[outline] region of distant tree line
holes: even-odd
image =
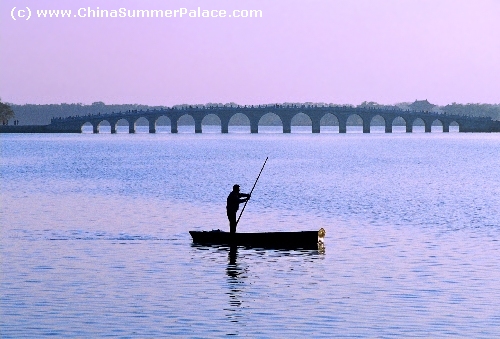
[[[101,114],[133,110],[164,109],[168,106],[153,106],[137,104],[112,104],[108,105],[103,102],[95,102],[89,105],[78,103],[69,104],[65,103],[40,105],[32,104],[19,105],[15,104],[5,104],[0,102],[1,113],[0,120],[7,121],[15,119],[21,125],[42,125],[49,124],[52,117],[61,117],[78,116]],[[500,120],[500,104],[462,104],[454,103],[443,106],[432,105],[426,101],[404,102],[393,105],[384,105],[373,102],[364,102],[357,106],[307,102],[305,103],[280,103],[280,105],[290,105],[323,106],[327,107],[338,106],[365,107],[387,109],[392,109],[415,110],[414,107],[429,107],[429,111],[435,112],[477,117],[490,117],[495,120]],[[205,106],[218,107],[226,106],[236,107],[238,104],[231,102],[226,104],[220,103],[212,103],[191,105],[185,104],[172,106],[178,108],[190,106],[193,107],[201,107]],[[299,116],[294,121],[295,124],[304,125],[310,125],[309,119],[305,116]],[[282,123],[271,116],[267,120],[262,122],[263,125],[278,125]],[[248,123],[244,116],[237,116],[232,123]],[[215,119],[207,119],[206,124],[217,124],[219,120]],[[361,121],[354,121],[350,123],[358,124]],[[272,106],[277,105],[273,103],[266,106]],[[417,106],[423,102],[424,106]],[[6,107],[10,106],[10,110]]]
[[[2,123],[2,125],[4,125],[8,124],[9,120],[15,117],[15,114],[10,105],[3,103],[0,97],[0,120]]]

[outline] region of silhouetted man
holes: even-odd
[[[237,223],[236,215],[239,208],[239,204],[248,201],[250,198],[250,194],[240,193],[240,189],[239,185],[234,185],[232,192],[228,195],[226,208],[227,210],[227,215],[230,225],[230,233],[236,233],[236,229]]]

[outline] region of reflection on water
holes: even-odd
[[[192,248],[197,250],[194,260],[202,264],[221,268],[210,273],[215,277],[221,274],[224,268],[226,278],[219,291],[214,289],[213,293],[226,296],[226,304],[223,308],[224,312],[224,318],[233,325],[226,327],[226,335],[237,335],[243,333],[246,326],[252,325],[257,332],[261,330],[254,322],[271,311],[270,304],[277,303],[285,304],[294,299],[299,300],[313,300],[320,296],[310,292],[302,293],[295,288],[303,288],[307,290],[321,282],[321,268],[317,266],[318,260],[323,260],[324,256],[314,250],[274,250],[233,246],[205,245],[191,244]],[[279,286],[278,291],[271,291],[267,288],[273,285]],[[222,260],[226,258],[225,265],[214,265]],[[253,321],[249,314],[255,314],[256,318]],[[296,275],[294,279],[290,280],[290,276]],[[261,324],[261,327],[273,326]],[[209,294],[205,296],[210,298]],[[288,290],[289,292],[281,293]]]
[[[259,133],[282,133],[284,127],[280,126],[259,126]],[[202,133],[221,134],[221,129],[220,125],[202,125]],[[311,134],[313,129],[309,126],[299,126],[291,125],[291,133],[298,133]],[[250,133],[250,126],[235,126],[231,125],[229,128],[229,133]],[[321,133],[339,133],[339,126],[322,125],[320,129]],[[195,133],[194,125],[178,125],[178,133]],[[347,126],[347,133],[363,133],[363,126]],[[370,128],[370,133],[385,133],[385,126],[372,125]],[[171,133],[171,126],[161,125],[156,127],[156,133]],[[406,126],[392,125],[392,133],[406,133]],[[425,133],[425,126],[414,125],[412,128],[412,133]],[[119,134],[125,134],[129,133],[129,126],[117,126],[116,131]],[[136,126],[135,133],[149,133],[149,126]],[[111,126],[100,126],[98,133],[111,134]],[[431,133],[443,133],[443,126],[431,125]],[[93,127],[89,125],[82,126],[82,133],[93,133]],[[449,128],[449,133],[459,132],[459,126],[450,125]]]
[[[228,262],[227,266],[226,273],[228,277],[228,287],[229,291],[227,293],[229,297],[229,305],[227,317],[231,322],[238,322],[238,319],[242,316],[237,314],[238,308],[242,306],[241,296],[242,290],[244,287],[244,272],[237,262],[238,250],[237,246],[230,246],[228,253]]]

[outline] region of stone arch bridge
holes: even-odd
[[[436,123],[441,123],[444,132],[449,132],[450,123],[458,125],[460,132],[500,132],[500,121],[494,121],[490,118],[473,117],[443,114],[424,111],[417,112],[397,109],[357,108],[349,106],[286,105],[247,105],[245,106],[188,106],[180,108],[169,108],[158,110],[135,111],[61,118],[53,118],[50,125],[46,126],[48,132],[81,133],[84,125],[90,123],[93,127],[93,132],[98,134],[100,124],[106,120],[111,126],[111,133],[116,133],[117,124],[121,120],[127,121],[129,125],[129,133],[135,133],[137,120],[144,117],[149,123],[149,133],[156,133],[156,121],[161,117],[167,117],[171,121],[171,133],[178,133],[178,119],[187,115],[194,119],[195,133],[202,133],[202,120],[209,115],[214,115],[220,119],[221,133],[228,133],[229,122],[233,116],[239,113],[245,115],[250,122],[250,133],[258,133],[259,123],[263,116],[273,112],[282,121],[283,133],[290,133],[293,118],[299,114],[304,114],[309,118],[313,133],[320,133],[322,119],[330,114],[337,118],[340,133],[346,133],[348,119],[352,116],[357,116],[362,119],[363,133],[369,133],[372,119],[380,116],[384,121],[386,133],[391,133],[394,121],[399,118],[406,126],[406,132],[412,132],[414,123],[417,119],[425,125],[425,132],[431,132],[431,126]]]

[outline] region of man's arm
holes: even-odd
[[[239,195],[240,197],[244,197],[244,199],[239,199],[240,203],[243,203],[249,200],[251,196],[250,194],[240,193]]]

